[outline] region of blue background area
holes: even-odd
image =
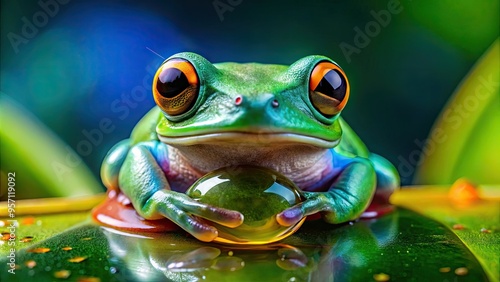
[[[150,91],[153,73],[165,58],[180,51],[195,51],[213,62],[229,61],[289,64],[306,55],[319,54],[329,56],[341,65],[349,77],[352,89],[351,98],[343,115],[372,151],[385,156],[397,166],[402,158],[407,159],[411,152],[420,149],[415,140],[425,140],[433,122],[463,77],[498,35],[498,1],[483,0],[472,3],[449,1],[376,1],[357,2],[345,1],[276,1],[270,3],[247,1],[68,1],[48,1],[1,1],[1,91],[23,105],[80,154],[97,177],[102,158],[112,145],[128,136],[134,125],[154,104]],[[384,24],[376,23],[376,15],[388,9],[388,5],[396,5],[398,13],[391,13]],[[366,37],[363,43],[356,45],[357,28],[365,31],[371,25],[373,36]],[[112,120],[113,132],[106,134],[97,132],[103,119]],[[347,56],[341,47],[342,42],[359,50]],[[94,142],[91,148],[80,147],[82,140]],[[411,183],[411,175],[403,177],[403,184]],[[48,11],[39,3],[51,3]],[[25,22],[30,22],[36,28],[30,30]]]

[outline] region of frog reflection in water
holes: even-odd
[[[304,201],[283,211],[276,216],[276,221],[283,226],[291,226],[307,216],[319,213],[327,223],[335,224],[353,220],[361,216],[373,199],[386,201],[399,184],[399,177],[394,167],[385,159],[369,152],[359,138],[339,115],[349,98],[350,87],[344,71],[331,59],[321,56],[307,56],[288,66],[279,65],[224,63],[213,64],[195,53],[179,53],[166,60],[157,71],[153,83],[153,94],[157,106],[146,115],[135,128],[130,139],[122,141],[113,148],[105,159],[101,172],[104,183],[110,192],[124,194],[123,199],[129,200],[139,215],[148,220],[167,218],[200,240],[211,241],[219,234],[211,222],[230,227],[236,227],[243,223],[243,215],[239,212],[207,205],[188,197],[184,192],[198,179],[207,173],[223,167],[242,165],[253,165],[272,169],[286,176],[302,190]]]

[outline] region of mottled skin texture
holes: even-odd
[[[399,186],[399,178],[393,166],[381,157],[370,153],[354,132],[339,116],[325,117],[314,108],[309,99],[309,82],[311,71],[318,62],[332,60],[321,56],[308,56],[289,66],[276,65],[224,63],[212,64],[198,54],[182,53],[170,57],[187,59],[195,68],[200,82],[199,97],[193,107],[184,114],[172,117],[165,114],[157,107],[151,110],[135,128],[130,139],[121,142],[112,149],[103,163],[102,172],[103,182],[109,189],[120,190],[128,196],[138,213],[146,219],[157,219],[167,217],[200,240],[211,241],[217,236],[217,230],[210,224],[210,220],[233,228],[242,223],[243,219],[240,213],[204,205],[191,199],[183,193],[201,176],[218,168],[237,165],[255,165],[271,168],[280,172],[296,183],[303,191],[306,201],[280,213],[276,219],[281,225],[292,225],[305,216],[320,212],[326,222],[334,224],[356,219],[367,207],[375,194],[385,199]],[[237,105],[234,100],[242,97],[242,103]]]

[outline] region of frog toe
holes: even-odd
[[[212,221],[227,227],[234,228],[240,226],[244,220],[244,216],[239,212],[235,211],[211,206],[192,201],[183,204],[184,210],[199,217]]]
[[[204,220],[185,213],[180,217],[176,223],[184,230],[192,235],[200,241],[209,242],[213,241],[218,235],[218,232],[216,228],[204,222]]]

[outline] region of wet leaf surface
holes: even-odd
[[[478,261],[452,230],[433,220],[406,209],[400,208],[393,213],[374,220],[363,220],[350,225],[330,226],[319,221],[306,223],[297,233],[278,243],[261,246],[236,246],[202,243],[181,232],[158,234],[147,233],[131,234],[87,223],[68,230],[16,253],[16,264],[20,266],[14,277],[6,271],[9,267],[5,258],[0,259],[3,268],[0,274],[0,281],[22,281],[36,277],[36,281],[53,281],[55,273],[62,270],[69,272],[71,281],[97,280],[104,281],[122,281],[195,280],[204,278],[208,281],[267,281],[275,279],[302,281],[382,281],[406,281],[410,280],[431,281],[487,281],[487,277]],[[50,253],[32,253],[27,251],[35,248],[50,248]],[[278,263],[284,257],[301,262],[294,265]],[[68,262],[75,257],[87,258],[79,263]],[[31,261],[37,261],[33,269],[25,266]],[[169,270],[166,265],[173,262],[178,266]],[[63,250],[71,245],[72,251]]]

